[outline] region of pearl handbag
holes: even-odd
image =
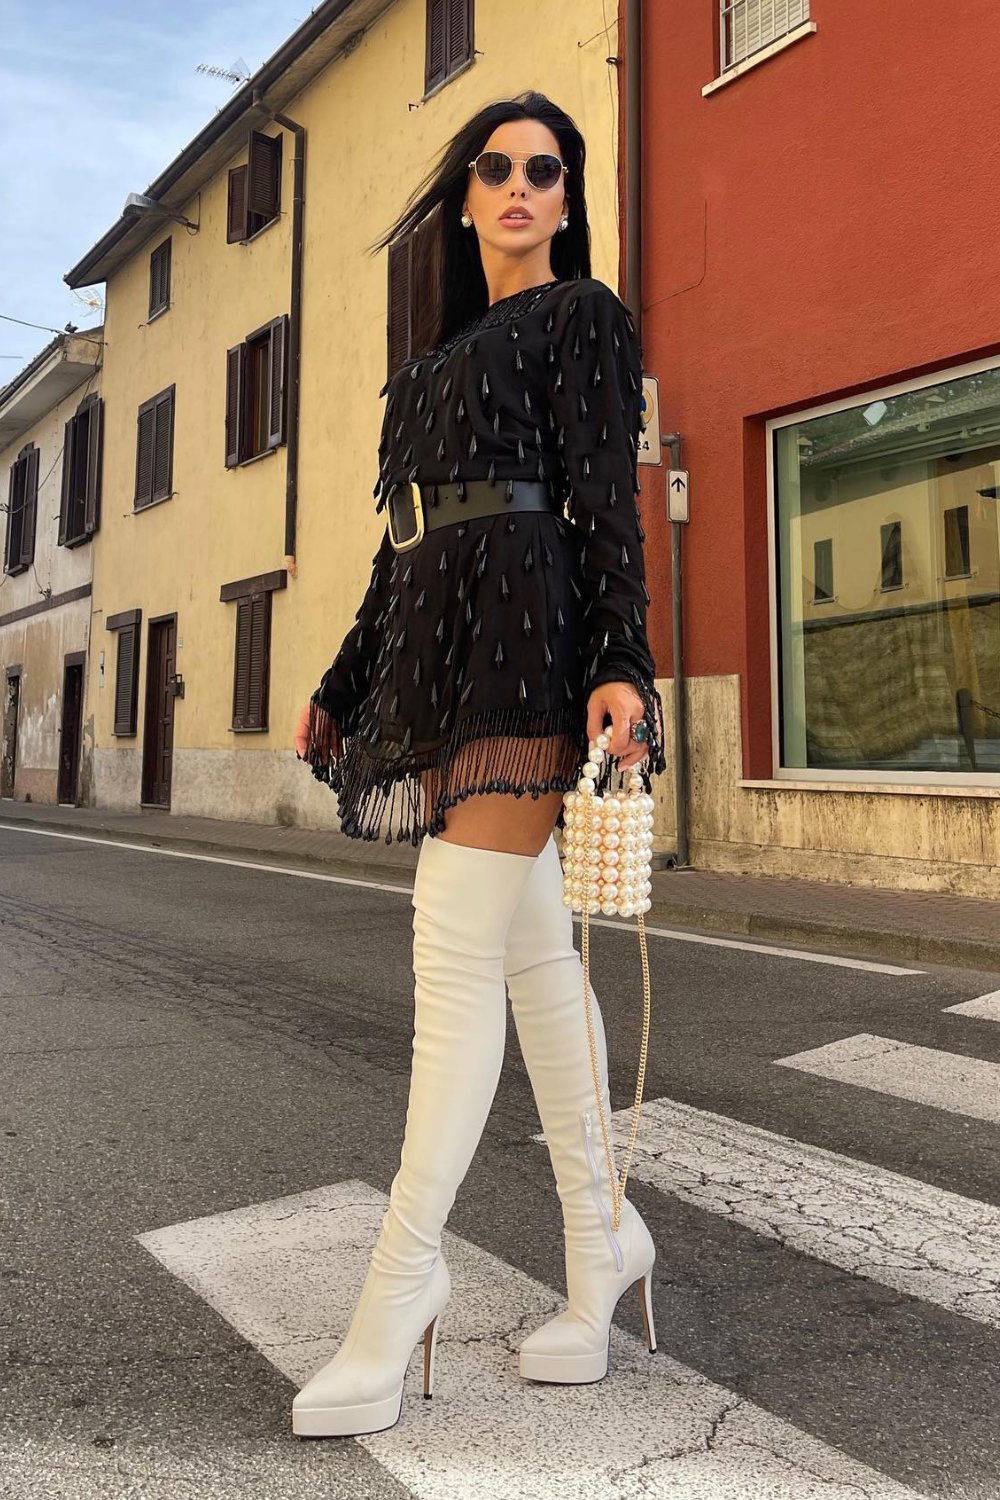
[[[581,954],[583,969],[583,995],[596,1101],[612,1189],[614,1230],[618,1230],[629,1167],[637,1135],[648,1048],[650,1013],[650,983],[643,914],[650,909],[653,797],[644,791],[641,771],[636,766],[619,773],[626,785],[603,795],[596,790],[609,755],[610,735],[603,731],[591,744],[576,790],[566,792],[563,799],[564,905],[582,913]],[[589,947],[589,917],[592,911],[608,916],[637,917],[643,977],[643,1025],[639,1067],[629,1139],[620,1175],[615,1172],[613,1149],[604,1110],[590,1002]]]

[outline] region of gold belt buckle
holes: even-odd
[[[411,549],[421,541],[425,533],[424,512],[419,483],[415,481],[410,481],[411,496],[413,501],[416,527],[415,535],[408,540],[398,541],[394,531],[392,521],[392,508],[391,503],[387,508],[387,528],[391,544],[396,551],[400,552]]]

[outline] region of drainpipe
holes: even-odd
[[[624,0],[624,40],[625,78],[622,111],[625,133],[624,258],[625,300],[631,311],[642,341],[641,185],[642,60],[642,0]],[[682,523],[671,521],[673,699],[676,853],[658,856],[658,861],[679,869],[689,868],[687,786],[687,757],[684,670],[683,665]],[[680,433],[667,433],[660,440],[669,448],[671,467],[680,467]]]
[[[293,577],[297,574],[296,556],[299,444],[301,316],[302,284],[305,128],[282,113],[273,111],[266,105],[261,89],[253,89],[252,105],[294,135],[295,142],[293,164],[293,196],[291,230],[291,260],[288,351],[286,373],[287,435],[284,540],[284,565]]]

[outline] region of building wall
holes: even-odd
[[[996,134],[983,129],[980,103],[992,81],[996,8],[987,0],[943,8],[934,0],[914,0],[901,27],[895,9],[856,0],[811,0],[815,31],[703,97],[701,89],[720,74],[718,5],[668,6],[644,35],[644,344],[647,368],[660,378],[661,430],[682,433],[682,465],[691,471],[691,521],[684,534],[685,650],[690,694],[692,851],[697,862],[724,868],[996,893],[1000,815],[996,779],[971,787],[800,787],[773,781],[766,420],[997,353],[1000,289],[983,217],[1000,161]],[[846,580],[872,582],[870,564],[843,559]],[[925,576],[935,567],[914,516],[910,545],[924,549]],[[660,512],[663,475],[651,472],[645,485]],[[662,553],[669,545],[662,522],[649,531],[649,545]],[[656,597],[656,621],[666,647],[667,598]],[[669,780],[663,778],[661,832],[668,830]]]
[[[99,346],[81,338],[68,340],[60,357],[92,369],[90,375],[0,452],[0,495],[7,504],[10,469],[24,445],[33,441],[40,451],[34,563],[26,571],[10,576],[0,573],[0,696],[8,666],[21,666],[15,798],[50,803],[56,802],[65,655],[88,650],[91,601],[89,596],[59,603],[60,597],[90,586],[93,542],[70,548],[57,545],[65,424],[85,394],[100,390],[100,371],[93,369]],[[85,706],[81,787],[87,788],[91,772],[90,743]],[[54,602],[51,608],[4,623],[6,617],[45,602],[47,596]],[[5,532],[6,514],[0,516],[0,540]]]
[[[424,0],[401,0],[367,31],[352,53],[337,61],[284,109],[306,129],[301,415],[297,565],[273,597],[269,731],[231,732],[235,606],[219,602],[219,585],[282,567],[286,448],[237,470],[224,469],[225,350],[288,308],[293,138],[283,137],[282,218],[246,245],[226,244],[226,168],[182,212],[201,223],[197,235],[173,225],[172,307],[147,326],[148,254],[169,230],[165,226],[108,282],[105,473],[112,504],[106,506],[94,583],[95,632],[107,617],[136,607],[143,610],[139,734],[132,741],[114,738],[112,672],[91,674],[90,699],[95,729],[94,798],[100,806],[129,807],[138,803],[148,619],[177,612],[177,668],[185,680],[185,696],[175,703],[172,809],[178,813],[336,826],[336,799],[298,764],[291,744],[297,712],[338,650],[361,601],[384,526],[373,499],[386,364],[386,256],[365,249],[393,220],[452,132],[486,101],[541,87],[570,111],[589,141],[587,174],[594,275],[618,285],[616,78],[606,59],[615,49],[600,0],[544,0],[531,8],[477,6],[474,64],[413,110],[424,86]],[[176,381],[174,497],[133,516],[136,405]],[[559,48],[524,48],[526,35],[563,36]]]

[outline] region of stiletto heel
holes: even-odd
[[[424,1399],[432,1399],[438,1323],[440,1317],[436,1317],[424,1332]]]
[[[647,1345],[650,1353],[655,1352],[657,1347],[656,1342],[651,1290],[652,1267],[635,1284],[640,1290],[640,1299]]]

